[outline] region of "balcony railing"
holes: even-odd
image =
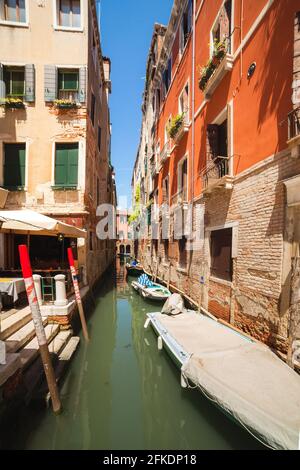
[[[300,135],[300,107],[299,107],[288,114],[288,140],[290,140]]]
[[[233,177],[229,173],[229,163],[230,159],[229,157],[219,156],[214,161],[207,165],[206,169],[202,173],[202,180],[203,190],[205,191],[213,189],[214,187],[218,187],[223,186],[228,189],[232,189],[232,185]]]
[[[161,152],[160,153],[160,164],[162,164],[170,157],[170,153],[171,147],[169,139],[166,144],[164,146]]]
[[[174,138],[173,139],[175,144],[179,144],[180,141],[185,133],[188,132],[189,128],[189,112],[187,111],[184,115],[182,122]]]

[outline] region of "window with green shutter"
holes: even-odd
[[[58,143],[60,144],[56,144],[55,167],[55,187],[62,188],[69,188],[76,189],[78,182],[78,143],[67,144],[63,143]]]
[[[59,99],[66,99],[72,101],[78,101],[79,99],[78,95],[79,89],[79,70],[64,70],[60,69],[58,72],[58,95]]]
[[[6,92],[6,96],[9,97],[19,98],[23,98],[25,93],[25,67],[4,67],[4,73],[3,73]]]
[[[4,179],[3,184],[5,188],[13,190],[20,189],[24,188],[25,184],[25,175],[26,153],[26,148],[25,144],[4,144]]]

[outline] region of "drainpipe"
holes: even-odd
[[[195,156],[195,48],[196,36],[195,32],[196,24],[196,0],[193,0],[193,20],[192,43],[192,140],[191,163],[191,226],[193,232],[193,226],[194,216],[193,212],[194,208],[194,170],[195,162],[194,164]]]

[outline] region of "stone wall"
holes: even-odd
[[[158,245],[158,263],[151,246],[151,241],[140,241],[139,246],[139,257],[144,264],[147,271],[156,273],[156,266],[158,266],[157,276],[176,287],[197,303],[201,301],[202,305],[210,310],[216,317],[221,318],[281,351],[286,353],[289,312],[280,310],[280,302],[282,286],[283,243],[286,203],[284,180],[300,173],[300,160],[293,160],[288,151],[284,151],[236,177],[232,190],[216,189],[210,194],[202,197],[195,202],[194,215],[198,204],[204,205],[204,240],[198,240],[194,250],[188,253],[187,270],[178,269],[178,241],[174,240],[169,243],[169,263],[160,261],[164,258],[164,246],[161,240]],[[210,277],[210,231],[214,228],[219,228],[227,225],[236,227],[237,238],[235,242],[233,264],[233,280],[229,282]],[[204,286],[199,282],[203,275]],[[202,221],[198,221],[197,230]],[[197,224],[194,219],[194,230]]]

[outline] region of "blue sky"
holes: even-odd
[[[141,107],[147,58],[155,22],[167,24],[170,16],[173,0],[101,0],[101,35],[103,54],[110,57],[112,62],[112,93],[110,99],[112,130],[112,162],[115,168],[118,196],[120,202],[122,196],[126,196],[131,204],[131,176],[139,141],[141,122]]]

